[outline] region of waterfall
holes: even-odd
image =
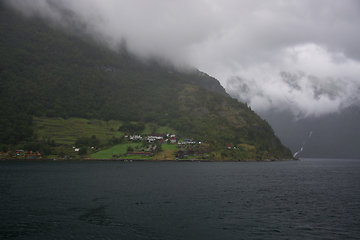
[[[310,131],[308,138],[304,141],[302,146],[300,150],[296,152],[293,156],[296,157],[296,155],[303,151],[305,145],[307,141],[311,138],[313,131]]]

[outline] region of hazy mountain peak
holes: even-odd
[[[360,85],[355,79],[336,77],[320,77],[302,72],[297,73],[281,71],[275,79],[270,77],[267,79],[248,79],[241,77],[234,77],[228,80],[226,87],[230,95],[248,103],[253,109],[259,112],[269,111],[267,110],[278,111],[289,110],[298,118],[314,116],[317,117],[331,113],[338,112],[345,108],[358,103],[360,100]]]

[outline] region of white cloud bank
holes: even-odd
[[[6,0],[11,5],[30,16],[41,16],[65,27],[74,26],[74,22],[93,37],[109,45],[112,49],[116,49],[122,40],[126,40],[129,50],[146,57],[156,55],[169,59],[180,65],[192,65],[217,78],[228,92],[242,100],[247,101],[252,108],[259,111],[272,108],[283,109],[292,109],[297,116],[317,116],[335,111],[359,101],[360,83],[360,2],[356,0],[304,0],[298,1],[286,0],[250,0],[246,1],[230,0],[219,1],[215,0],[133,0],[129,1],[109,0]]]
[[[333,113],[360,102],[360,65],[358,61],[347,58],[341,53],[329,53],[325,49],[314,44],[306,44],[284,49],[280,65],[269,64],[265,63],[249,68],[245,68],[239,67],[238,73],[227,81],[227,89],[231,95],[246,102],[254,109],[258,111],[275,110],[291,110],[297,118],[319,116],[329,113]]]

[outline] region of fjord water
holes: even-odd
[[[234,163],[204,162],[99,162],[0,162],[0,239],[360,239],[360,160],[338,159],[303,159],[299,161],[279,162],[240,162]]]

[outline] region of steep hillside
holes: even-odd
[[[245,143],[255,147],[258,157],[277,158],[291,158],[291,152],[281,144],[280,140],[275,136],[269,124],[258,116],[245,105],[230,97],[221,86],[217,80],[196,70],[186,71],[179,71],[169,64],[164,65],[155,60],[145,61],[139,60],[126,50],[125,44],[119,48],[118,52],[112,52],[103,46],[81,36],[67,33],[55,27],[51,27],[39,19],[28,19],[14,12],[0,2],[0,61],[0,122],[0,140],[2,145],[14,145],[33,140],[32,116],[61,117],[65,119],[71,117],[94,119],[129,121],[147,123],[151,122],[160,126],[171,126],[181,136],[212,142],[215,150],[225,148],[226,143],[236,144]]]

